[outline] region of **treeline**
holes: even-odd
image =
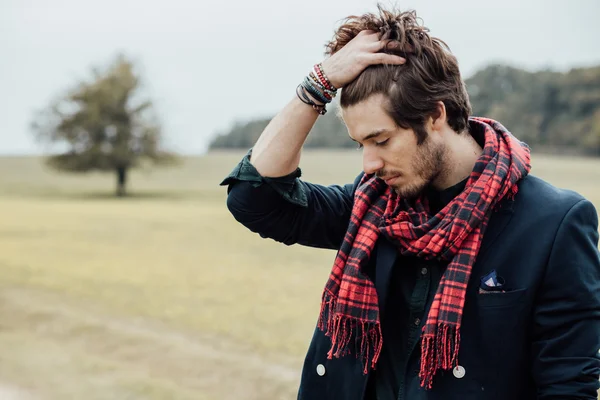
[[[476,73],[466,81],[467,88],[473,108],[473,115],[490,117],[501,122],[518,137],[539,152],[564,152],[600,156],[600,66],[589,68],[577,68],[565,73],[548,70],[532,72],[504,65],[492,65]],[[356,145],[349,139],[346,128],[336,115],[335,104],[333,104],[326,115],[318,119],[305,144],[305,148],[352,148]],[[210,149],[247,148],[252,147],[271,118],[261,118],[246,122],[238,122],[228,131],[217,136],[210,145]]]

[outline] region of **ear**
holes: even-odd
[[[445,126],[447,118],[446,113],[445,105],[442,101],[438,101],[436,105],[436,109],[429,119],[430,127],[432,131],[440,132]]]

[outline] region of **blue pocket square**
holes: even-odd
[[[492,293],[496,293],[500,292],[501,293],[505,292],[505,283],[503,278],[498,276],[495,270],[492,270],[491,272],[484,276],[480,278],[480,282],[479,291],[480,294]]]

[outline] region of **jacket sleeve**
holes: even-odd
[[[287,245],[298,244],[319,248],[338,249],[343,239],[349,223],[353,201],[354,190],[363,174],[358,176],[354,184],[324,186],[301,181],[299,171],[292,175],[280,178],[262,178],[247,161],[240,164],[243,172],[231,175],[223,181],[222,185],[228,185],[227,206],[235,219],[250,230],[266,238],[270,238]]]
[[[588,200],[580,200],[566,214],[558,229],[548,263],[546,272],[534,310],[533,321],[533,374],[538,390],[537,400],[598,399],[600,365],[600,258],[598,250],[598,216],[594,207]]]

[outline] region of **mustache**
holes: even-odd
[[[374,174],[380,179],[388,179],[388,178],[397,176],[402,175],[397,171],[381,170],[379,171],[378,171]]]

